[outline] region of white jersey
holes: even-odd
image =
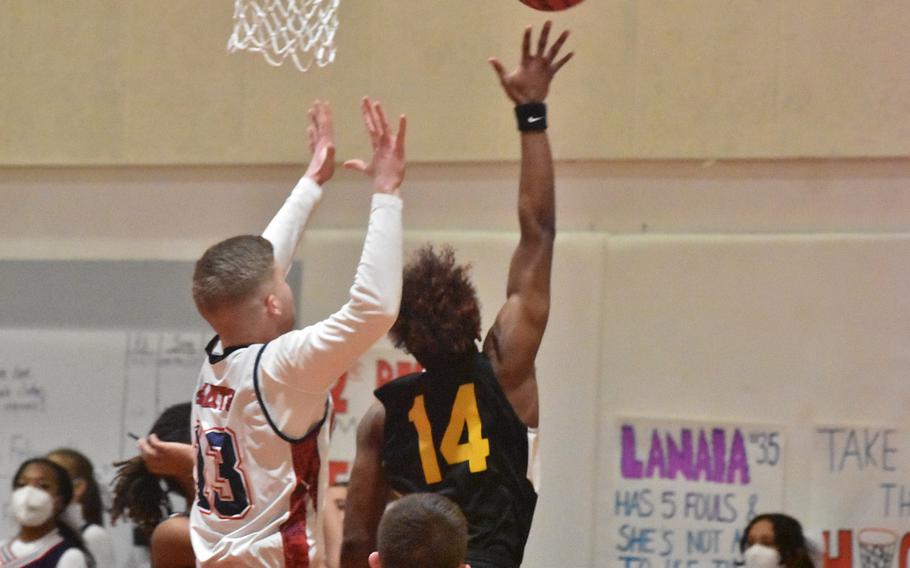
[[[82,551],[64,540],[58,530],[54,529],[39,539],[26,542],[17,538],[10,541],[0,541],[0,565],[4,568],[21,568],[41,566],[54,566],[58,568],[87,568],[87,561],[85,555]]]
[[[194,472],[198,496],[190,515],[192,543],[198,564],[224,566],[309,566],[321,539],[320,514],[327,480],[327,457],[331,416],[330,387],[395,322],[401,290],[401,199],[390,195],[374,194],[366,240],[348,302],[331,317],[308,327],[287,333],[265,344],[222,347],[216,337],[207,348],[208,358],[201,370],[192,412],[197,464]],[[304,177],[263,235],[274,244],[276,264],[287,269],[306,219],[322,190]]]
[[[197,448],[197,499],[191,515],[194,550],[202,549],[206,555],[198,558],[201,563],[212,562],[221,565],[305,566],[321,540],[318,517],[327,477],[327,468],[329,397],[313,395],[323,406],[323,413],[310,432],[296,439],[286,436],[277,429],[261,397],[259,358],[272,346],[259,344],[225,351],[222,355],[211,354],[209,363],[203,366],[193,408],[194,444]]]

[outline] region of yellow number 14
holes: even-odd
[[[486,459],[490,452],[488,439],[482,437],[482,426],[476,400],[474,384],[463,384],[458,389],[448,424],[440,446],[440,451],[449,466],[468,461],[471,474],[487,470]],[[431,426],[426,411],[423,394],[416,398],[408,414],[409,421],[414,424],[418,434],[419,453],[426,483],[431,484],[440,482],[442,478],[433,441]],[[467,443],[459,443],[466,426],[468,432]]]

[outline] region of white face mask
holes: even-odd
[[[17,489],[12,493],[11,510],[20,525],[28,527],[40,526],[46,522],[54,515],[54,498],[45,490],[26,485]]]
[[[747,549],[744,554],[745,564],[746,568],[776,568],[780,566],[780,557],[779,553],[776,549],[766,546],[758,544],[754,544]]]

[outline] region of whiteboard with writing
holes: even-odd
[[[190,400],[211,332],[190,332],[0,329],[0,501],[7,510],[13,474],[21,462],[59,447],[71,447],[85,453],[94,463],[98,480],[106,486],[115,474],[112,462],[136,455],[135,443],[129,434],[145,435],[158,415],[170,405]],[[332,392],[336,411],[330,460],[332,479],[343,481],[349,474],[355,451],[357,423],[374,399],[372,391],[393,378],[419,370],[419,365],[408,355],[394,348],[385,338],[368,351],[338,382]],[[131,536],[123,523],[115,529],[118,566],[129,565]],[[0,538],[13,534],[15,526],[6,514],[0,521]]]
[[[610,477],[605,483],[606,497],[611,503],[604,524],[609,528],[599,556],[607,560],[606,565],[627,568],[732,568],[739,555],[741,531],[750,518],[761,512],[779,509],[783,501],[785,437],[782,427],[769,425],[684,421],[642,418],[621,418],[609,443],[614,449]]]
[[[145,435],[153,422],[163,409],[175,403],[190,400],[201,363],[208,335],[200,331],[178,332],[139,331],[0,329],[0,484],[0,503],[7,511],[13,475],[21,462],[59,447],[71,447],[87,455],[95,465],[97,478],[105,487],[114,474],[113,462],[136,454],[135,443],[127,434]],[[16,528],[5,513],[0,518],[0,538],[13,534]],[[130,540],[127,535],[116,540],[121,551],[128,549]],[[126,559],[126,552],[117,556]]]

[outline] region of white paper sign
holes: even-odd
[[[609,538],[610,566],[630,568],[732,567],[738,558],[741,532],[751,518],[760,513],[779,509],[782,503],[785,438],[781,426],[628,418],[619,420],[612,443],[616,449],[611,479],[606,482],[613,501]]]
[[[896,427],[872,426],[824,425],[815,428],[812,460],[811,515],[812,525],[820,532],[823,550],[823,568],[907,568],[910,545],[910,439],[907,431]]]

